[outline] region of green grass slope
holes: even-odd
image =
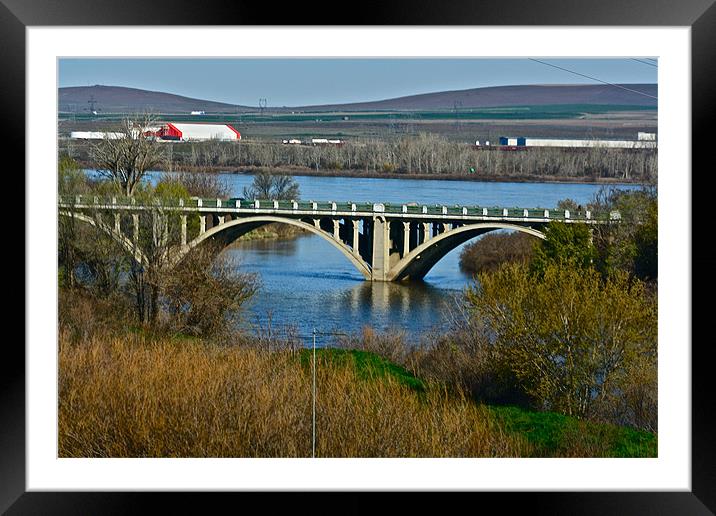
[[[603,457],[636,458],[657,457],[658,449],[657,435],[651,433],[614,425],[581,420],[558,413],[532,411],[513,406],[492,406],[487,408],[506,432],[522,434],[533,447],[532,457],[582,457],[586,456]],[[425,392],[429,385],[405,369],[371,352],[330,348],[316,350],[317,367],[354,367],[360,377],[369,380],[378,380],[390,377],[418,394]],[[300,352],[300,363],[307,368],[311,367],[313,350],[305,349]]]

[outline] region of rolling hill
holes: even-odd
[[[378,110],[431,110],[454,109],[457,105],[460,109],[538,105],[580,104],[603,105],[632,105],[657,107],[657,100],[613,86],[605,85],[516,85],[478,88],[463,90],[447,91],[408,96],[379,101],[336,105],[308,106],[301,108],[308,111],[344,110],[349,111]],[[621,86],[657,97],[657,84],[630,84]]]
[[[270,108],[272,112],[299,111],[315,112],[330,111],[356,112],[361,111],[412,111],[461,109],[523,106],[540,106],[566,104],[597,105],[622,105],[656,107],[658,100],[617,87],[599,84],[595,85],[531,85],[501,86],[429,93],[375,101],[356,103]],[[123,87],[95,85],[84,87],[59,87],[58,104],[60,112],[87,112],[90,105],[88,101],[94,100],[95,109],[104,113],[120,113],[150,111],[157,113],[187,113],[198,110],[208,113],[234,113],[258,111],[257,107],[230,104],[186,97],[174,94]],[[656,84],[626,84],[620,86],[656,97],[658,89]]]
[[[59,88],[58,97],[58,108],[60,112],[87,112],[90,105],[88,101],[93,98],[96,110],[106,113],[121,113],[151,111],[158,113],[188,113],[195,110],[201,110],[214,113],[234,113],[254,109],[246,106],[239,106],[218,102],[196,99],[168,93],[151,91],[133,88],[110,86],[96,85],[84,87],[69,87]]]

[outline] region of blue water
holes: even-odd
[[[223,252],[226,256],[239,262],[240,271],[258,273],[262,286],[260,291],[245,307],[242,324],[249,329],[273,327],[274,331],[292,327],[308,337],[313,329],[351,333],[359,332],[365,325],[380,330],[395,329],[414,335],[445,326],[445,312],[456,303],[455,297],[473,280],[459,270],[458,263],[462,246],[452,251],[431,270],[422,282],[396,283],[365,282],[363,277],[338,250],[318,236],[309,235],[289,240],[259,240],[238,243]],[[561,199],[570,198],[585,205],[601,187],[589,184],[521,183],[396,179],[314,177],[296,176],[303,200],[443,204],[477,205],[485,206],[554,208]],[[240,196],[244,187],[251,184],[253,177],[249,175],[220,174],[234,196]],[[161,173],[153,173],[147,178],[154,183],[161,177]],[[632,185],[620,185],[619,188],[639,188]]]

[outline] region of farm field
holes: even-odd
[[[164,122],[184,122],[227,123],[239,130],[244,138],[272,139],[295,138],[389,139],[423,132],[441,135],[453,141],[473,142],[477,140],[495,140],[502,135],[563,138],[635,138],[637,131],[654,132],[657,127],[657,113],[655,109],[643,106],[601,105],[554,105],[550,106],[520,106],[442,111],[331,112],[295,113],[277,112],[271,113],[209,114],[198,116],[183,114],[156,114],[157,118]],[[59,113],[59,134],[67,136],[72,131],[109,130],[114,129],[127,113],[109,113],[96,115]]]

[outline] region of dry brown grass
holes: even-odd
[[[75,342],[61,331],[59,358],[59,456],[64,457],[311,457],[311,374],[290,351],[267,352],[243,347],[223,347],[196,342],[146,341],[140,337],[93,337]],[[351,366],[319,367],[317,378],[317,455],[321,457],[395,457],[524,456],[530,453],[526,442],[513,434],[506,435],[484,408],[433,387],[422,395],[388,378],[362,380]]]
[[[513,435],[508,437],[494,421],[485,409],[464,398],[454,399],[446,391],[435,388],[429,389],[424,397],[418,397],[414,392],[390,379],[372,382],[357,382],[355,374],[348,369],[337,372],[328,370],[319,379],[324,387],[319,398],[317,425],[321,430],[318,436],[317,455],[339,457],[492,457],[521,456],[528,451],[528,445]]]

